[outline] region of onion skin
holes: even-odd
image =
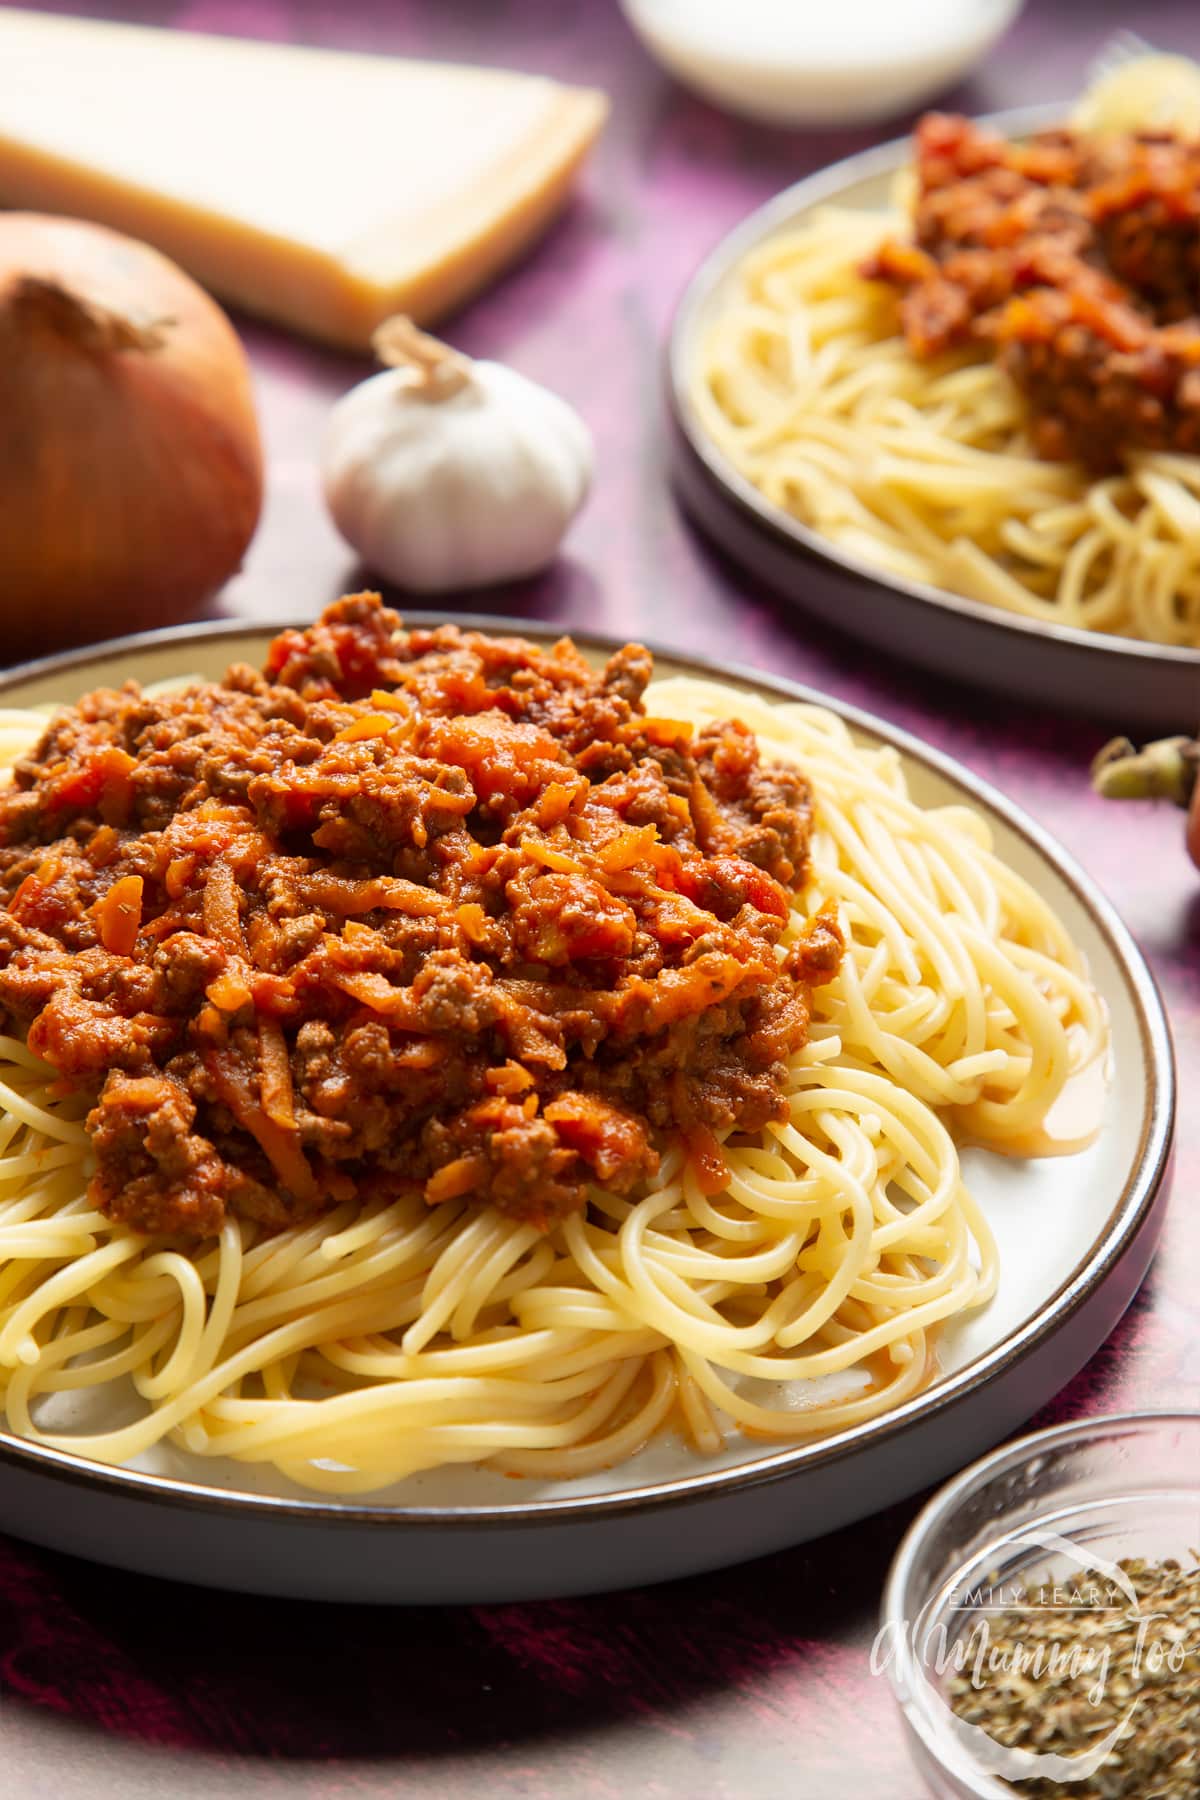
[[[224,312],[200,287],[158,251],[100,226],[34,214],[0,213],[0,643],[28,652],[186,617],[238,568],[259,520],[263,482],[262,453],[245,351]]]

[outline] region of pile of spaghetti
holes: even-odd
[[[629,645],[597,671],[571,646],[404,629],[372,596],[355,596],[273,644],[263,672],[236,665],[221,683],[97,692],[53,715],[9,712],[0,721],[10,785],[0,794],[0,1261],[0,1382],[13,1431],[119,1464],[167,1441],[193,1453],[271,1464],[307,1487],[360,1492],[449,1461],[562,1478],[620,1462],[668,1423],[709,1451],[729,1428],[788,1439],[866,1420],[928,1384],[941,1325],[989,1298],[998,1274],[990,1232],[961,1180],[956,1137],[1029,1154],[1064,1084],[1101,1049],[1101,1010],[1063,928],[1030,888],[993,857],[976,814],[916,807],[891,752],[862,750],[831,715],[684,678],[653,685],[648,653]]]
[[[1057,130],[1014,144],[965,120],[930,114],[917,132],[910,205],[884,211],[825,208],[750,254],[697,359],[693,397],[703,426],[737,469],[777,505],[870,566],[1044,621],[1180,645],[1200,645],[1200,141],[1164,131]]]

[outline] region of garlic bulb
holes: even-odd
[[[589,486],[592,462],[591,436],[579,416],[557,396],[505,366],[485,361],[471,361],[399,318],[388,321],[374,336],[375,352],[390,366],[350,391],[333,409],[323,453],[325,497],[337,528],[372,569],[403,588],[426,593],[489,584],[531,574],[551,561]]]

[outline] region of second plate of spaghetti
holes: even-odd
[[[1015,697],[1166,729],[1190,729],[1200,696],[1200,460],[1191,441],[1190,388],[1175,389],[1172,356],[1190,368],[1190,326],[1154,322],[1181,319],[1193,300],[1165,291],[1162,256],[1144,293],[1141,245],[1197,149],[1190,141],[1154,146],[1134,137],[1060,133],[1066,106],[972,122],[930,116],[913,142],[889,144],[800,182],[746,220],[705,262],[684,296],[673,331],[669,366],[680,494],[702,527],[797,603],[882,649]],[[1167,240],[1192,242],[1200,223],[1171,216]],[[1108,248],[1126,286],[1101,261]]]
[[[811,1536],[913,1490],[1028,1416],[1104,1338],[1136,1289],[1156,1239],[1174,1098],[1170,1048],[1154,988],[1127,933],[1063,855],[992,793],[916,744],[801,691],[611,645],[556,646],[529,629],[404,630],[369,597],[355,597],[303,632],[199,630],[66,658],[4,683],[1,750],[13,777],[1,801],[0,1362],[7,1430],[0,1439],[0,1525],[130,1566],[281,1593],[410,1600],[511,1597],[661,1579]]]

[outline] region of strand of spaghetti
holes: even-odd
[[[169,1354],[157,1369],[150,1365],[136,1372],[133,1378],[135,1387],[142,1398],[151,1401],[167,1396],[184,1386],[197,1358],[197,1353],[206,1328],[207,1298],[203,1283],[194,1265],[187,1257],[175,1252],[166,1252],[148,1259],[147,1272],[167,1274],[177,1291],[177,1301],[167,1312],[167,1318],[178,1313],[178,1322],[174,1328],[174,1339]]]
[[[34,1387],[39,1394],[81,1390],[91,1387],[104,1387],[126,1375],[133,1375],[149,1363],[170,1338],[175,1323],[169,1316],[133,1334],[116,1322],[107,1320],[54,1337],[41,1347],[37,1363],[20,1365],[11,1375],[11,1391],[24,1393],[26,1407]],[[114,1342],[120,1346],[106,1356],[97,1356],[95,1352]]]
[[[860,1424],[921,1391],[927,1376],[927,1350],[922,1333],[912,1333],[908,1339],[913,1352],[907,1362],[895,1366],[897,1371],[887,1382],[874,1384],[859,1398],[829,1401],[811,1410],[764,1406],[751,1400],[724,1380],[712,1365],[688,1351],[682,1353],[691,1376],[712,1404],[734,1421],[744,1433],[778,1439],[812,1436]]]
[[[61,1168],[77,1169],[79,1163],[78,1148],[73,1142],[14,1154],[6,1154],[0,1148],[0,1184],[7,1184],[46,1174]],[[0,1206],[0,1229],[11,1217],[5,1207],[13,1202]]]
[[[624,1462],[639,1451],[662,1426],[678,1396],[678,1383],[675,1364],[670,1354],[662,1350],[650,1357],[651,1382],[643,1403],[621,1424],[599,1436],[594,1427],[584,1442],[576,1426],[575,1441],[550,1450],[528,1448],[500,1453],[493,1460],[495,1468],[509,1474],[572,1479]]]
[[[37,1361],[40,1348],[34,1334],[38,1325],[59,1307],[83,1294],[111,1268],[139,1253],[140,1245],[131,1237],[101,1246],[76,1258],[52,1274],[15,1308],[0,1330],[0,1363],[10,1367],[19,1362],[32,1363]]]
[[[501,1451],[492,1457],[497,1468],[561,1479],[614,1464],[635,1453],[664,1421],[673,1400],[673,1378],[656,1374],[645,1403],[621,1425],[621,1410],[637,1373],[624,1369],[615,1371],[592,1405],[545,1433],[562,1439],[559,1447],[537,1451]],[[478,1454],[477,1438],[480,1428],[448,1425],[427,1428],[421,1437],[421,1466],[448,1461],[474,1461]],[[309,1485],[335,1492],[359,1491],[378,1482],[346,1472],[283,1464],[291,1474]],[[514,1434],[513,1424],[500,1422],[486,1429],[490,1446],[502,1445]],[[604,1435],[596,1435],[614,1413],[619,1423]],[[576,1447],[573,1441],[589,1434],[587,1444]]]
[[[475,1329],[480,1312],[496,1302],[501,1295],[508,1297],[522,1285],[522,1277],[514,1267],[525,1259],[533,1270],[547,1267],[554,1258],[554,1251],[533,1225],[514,1230],[511,1222],[500,1218],[495,1244],[474,1271],[468,1286],[447,1323],[448,1336],[459,1342],[467,1340]],[[411,1350],[411,1330],[406,1336],[406,1346]]]
[[[347,1437],[374,1432],[381,1420],[438,1427],[471,1425],[511,1443],[515,1429],[523,1423],[531,1434],[530,1448],[565,1441],[579,1413],[603,1415],[612,1405],[605,1392],[616,1385],[626,1392],[640,1372],[644,1359],[629,1357],[616,1364],[553,1382],[548,1392],[540,1393],[521,1382],[506,1377],[431,1379],[368,1386],[324,1399],[252,1400],[212,1397],[202,1410],[211,1444],[222,1437],[228,1453],[266,1461],[276,1452],[286,1453],[315,1431],[325,1447],[320,1454],[336,1458]]]
[[[577,1344],[586,1343],[589,1334],[581,1330],[570,1334],[548,1328],[532,1328],[493,1342],[458,1345],[449,1350],[426,1350],[417,1358],[408,1358],[390,1342],[373,1348],[364,1340],[360,1345],[350,1341],[322,1346],[322,1356],[333,1365],[373,1379],[392,1379],[419,1368],[428,1374],[452,1374],[462,1366],[477,1374],[532,1363],[550,1354],[563,1356],[571,1339]]]
[[[19,1070],[32,1074],[44,1082],[46,1073],[46,1065],[21,1040],[0,1032],[0,1060],[15,1064]]]
[[[86,1129],[82,1123],[32,1099],[20,1091],[13,1080],[5,1081],[0,1078],[0,1107],[24,1124],[48,1138],[76,1146],[81,1150],[87,1149]]]
[[[772,1241],[769,1235],[756,1251],[739,1254],[726,1247],[719,1251],[686,1239],[676,1238],[638,1223],[641,1250],[658,1266],[685,1280],[701,1282],[714,1279],[746,1285],[753,1285],[782,1279],[794,1268],[805,1238],[805,1231],[788,1233]],[[626,1241],[631,1222],[643,1219],[641,1209],[633,1209],[622,1229],[622,1242]]]
[[[712,1456],[718,1452],[722,1444],[720,1428],[709,1401],[695,1381],[677,1347],[674,1351],[677,1391],[681,1420],[691,1439],[694,1448],[699,1454]]]
[[[527,1225],[515,1227],[490,1209],[468,1224],[431,1270],[423,1291],[420,1318],[404,1335],[403,1348],[410,1355],[423,1348],[464,1302],[476,1278],[484,1273],[489,1263],[498,1253],[503,1257],[510,1243],[519,1244],[518,1255],[538,1241],[536,1228]]]
[[[56,1227],[54,1222],[39,1220],[23,1228],[16,1226],[0,1229],[0,1257],[20,1261],[44,1261],[84,1254],[96,1247],[96,1237],[86,1232],[80,1233],[69,1220]]]
[[[235,1219],[226,1219],[220,1235],[217,1280],[207,1320],[188,1375],[189,1380],[194,1380],[218,1361],[223,1344],[227,1341],[240,1290],[243,1258],[243,1239]]]

